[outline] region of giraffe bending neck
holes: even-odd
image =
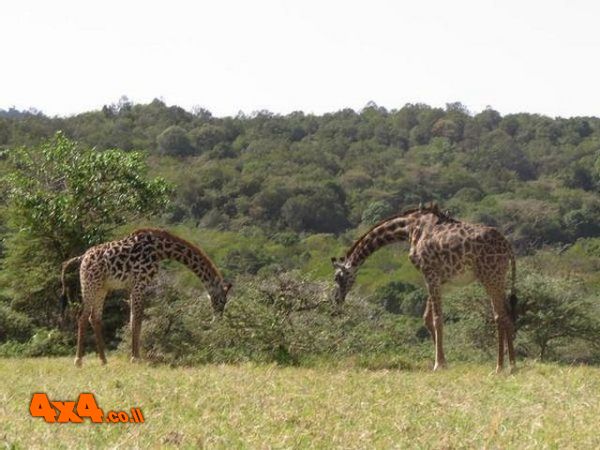
[[[407,224],[403,216],[396,216],[379,223],[373,227],[360,238],[355,243],[347,253],[345,259],[347,267],[352,267],[356,268],[363,264],[366,259],[373,253],[380,248],[391,243],[408,240],[408,235]]]
[[[346,254],[345,259],[347,268],[356,268],[363,264],[368,257],[377,250],[386,245],[401,241],[409,241],[412,248],[416,244],[430,226],[442,223],[458,223],[458,221],[450,217],[445,213],[440,212],[436,205],[428,208],[419,208],[407,210],[399,215],[389,218],[375,225],[356,241]]]
[[[220,287],[224,282],[221,274],[214,264],[203,251],[191,243],[172,234],[164,230],[148,228],[150,229],[139,229],[133,232],[134,235],[143,235],[148,234],[153,236],[157,244],[156,252],[159,260],[174,260],[185,265],[200,278],[207,287]]]

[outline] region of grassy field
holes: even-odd
[[[408,448],[453,448],[457,447],[496,448],[599,448],[600,372],[599,368],[558,366],[524,362],[515,374],[490,375],[494,365],[455,365],[443,372],[384,370],[377,371],[353,368],[302,368],[247,365],[186,368],[152,367],[144,363],[132,365],[121,357],[111,355],[108,366],[102,368],[94,357],[87,358],[82,369],[75,369],[70,358],[0,359],[0,444],[8,448],[182,447],[235,448]],[[33,392],[46,392],[52,400],[76,400],[79,392],[92,392],[103,410],[126,410],[137,405],[144,411],[145,424],[51,424],[29,415],[29,403]]]

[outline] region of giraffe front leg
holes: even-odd
[[[131,326],[132,332],[132,349],[131,362],[135,363],[140,360],[140,348],[139,350],[140,345],[141,325],[141,318],[136,317],[132,318],[132,322]]]
[[[435,349],[435,358],[434,371],[442,369],[446,367],[446,362],[443,347],[443,323],[441,299],[439,284],[436,280],[428,280],[427,284],[429,296],[428,301],[429,307],[431,310],[430,314],[432,319],[431,322],[432,324]]]
[[[446,368],[447,365],[443,348],[443,319],[441,315],[441,306],[438,303],[438,307],[440,310],[437,315],[434,308],[433,320],[435,331],[435,341],[436,357],[435,361],[434,370],[435,371]]]
[[[504,323],[503,318],[495,314],[494,318],[497,325],[498,349],[496,373],[500,373],[502,371],[504,360],[504,353],[505,331],[505,327]]]
[[[426,306],[425,311],[423,315],[424,322],[426,327],[429,332],[435,347],[435,329],[433,319],[433,307],[429,298],[426,301]]]

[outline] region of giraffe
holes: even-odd
[[[98,354],[102,364],[106,364],[105,350],[102,332],[102,316],[104,300],[109,291],[117,289],[127,289],[130,293],[130,323],[132,334],[132,362],[139,359],[140,338],[143,309],[143,298],[158,271],[160,260],[172,259],[184,264],[202,280],[206,287],[215,315],[221,315],[224,309],[231,284],[225,281],[214,264],[201,249],[165,230],[159,229],[148,228],[137,230],[122,239],[104,243],[90,248],[82,255],[71,259],[63,263],[61,278],[63,290],[62,295],[63,309],[67,303],[65,273],[69,267],[76,264],[80,264],[80,280],[82,296],[82,307],[78,322],[77,347],[75,365],[80,368],[82,362],[85,330],[88,320],[94,331]]]
[[[516,268],[512,247],[503,235],[495,228],[459,221],[440,211],[437,205],[432,203],[429,207],[411,209],[377,224],[360,237],[342,258],[332,258],[336,287],[333,299],[341,305],[354,283],[358,269],[373,252],[385,245],[399,241],[409,241],[409,258],[424,278],[428,295],[424,317],[425,325],[432,337],[435,348],[435,359],[434,370],[444,368],[446,364],[443,348],[443,328],[441,286],[465,271],[470,271],[483,286],[491,300],[498,338],[497,374],[502,370],[506,343],[511,370],[515,368],[515,362],[513,340],[517,298],[515,292]],[[508,301],[505,292],[509,263],[511,267],[511,293]]]

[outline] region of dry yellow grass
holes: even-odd
[[[102,368],[94,357],[87,358],[83,369],[73,368],[71,358],[0,359],[0,444],[17,448],[116,448],[203,447],[216,448],[501,448],[600,448],[600,369],[588,367],[570,367],[525,363],[515,375],[490,375],[492,365],[457,365],[443,372],[342,369],[325,368],[315,369],[250,365],[185,368],[153,367],[146,364],[133,365],[118,356],[110,356],[108,366]],[[28,407],[33,392],[46,392],[53,400],[75,400],[80,392],[93,392],[103,410],[119,410],[140,406],[146,418],[145,424],[47,424],[42,419],[30,417]]]

